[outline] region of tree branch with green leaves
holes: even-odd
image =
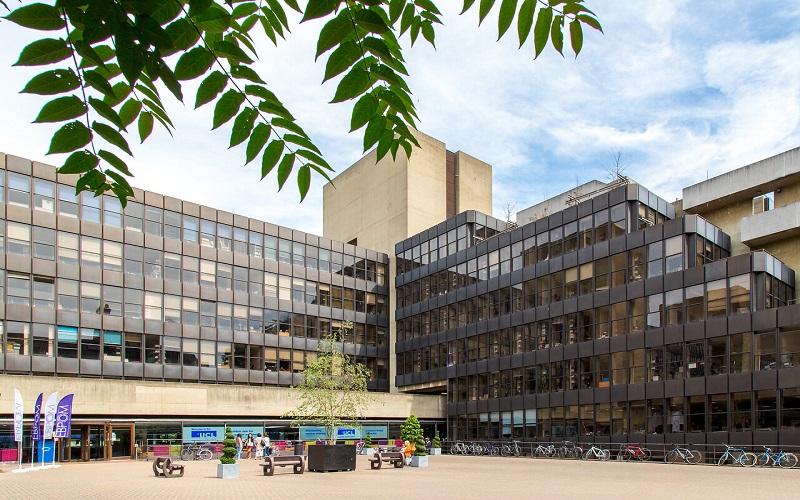
[[[262,179],[275,170],[280,191],[294,172],[301,200],[308,194],[313,171],[329,182],[333,170],[315,143],[254,67],[258,54],[256,25],[274,46],[291,34],[289,12],[301,14],[300,23],[322,20],[315,57],[326,57],[323,82],[338,80],[331,103],[352,102],[351,132],[362,130],[364,152],[376,147],[378,161],[390,153],[394,159],[401,149],[409,158],[418,143],[412,132],[418,117],[411,95],[401,39],[407,37],[412,47],[420,36],[435,48],[436,28],[443,25],[442,14],[432,0],[309,0],[303,9],[295,0],[55,0],[54,4],[34,3],[15,9],[5,19],[38,32],[64,32],[64,38],[40,38],[22,49],[15,66],[48,67],[29,81],[21,92],[48,97],[34,123],[64,123],[52,136],[47,154],[67,155],[58,172],[80,175],[75,191],[112,192],[124,203],[134,194],[127,180],[132,176],[128,163],[134,154],[127,141],[135,134],[142,145],[151,135],[157,122],[170,136],[174,127],[161,96],[165,92],[183,103],[182,82],[200,80],[193,108],[214,103],[212,130],[231,124],[229,147],[245,144],[245,165],[260,159]],[[549,41],[562,56],[566,37],[576,57],[583,47],[583,26],[603,31],[595,15],[579,0],[501,0],[498,11],[498,39],[504,36],[516,20],[520,48],[533,36],[534,56],[538,57]],[[497,4],[496,0],[481,0],[478,4],[478,17],[481,24]],[[462,14],[470,10],[477,1],[464,0]]]

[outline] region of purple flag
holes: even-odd
[[[74,394],[69,394],[60,400],[57,406],[55,414],[55,423],[54,438],[68,438],[70,434],[73,398]]]
[[[21,442],[23,434],[23,399],[20,392],[15,388],[15,393],[14,416],[13,420],[14,424],[14,430],[15,442]],[[20,458],[20,465],[21,463],[21,456]]]
[[[40,435],[41,425],[41,410],[43,395],[41,392],[36,401],[34,411],[34,420],[31,437],[32,440],[37,441],[41,439],[41,433]]]

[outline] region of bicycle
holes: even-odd
[[[180,453],[180,459],[184,461],[193,460],[210,460],[213,454],[210,450],[197,443],[190,443],[183,448]]]
[[[514,440],[512,444],[503,444],[500,451],[501,455],[505,457],[510,456],[519,457],[521,453],[521,449],[518,441]]]
[[[676,463],[680,460],[687,464],[693,465],[699,463],[702,459],[701,453],[697,450],[692,450],[675,445],[675,447],[665,455],[664,460],[665,463]]]
[[[764,446],[764,452],[760,454],[756,455],[756,465],[762,467],[767,465],[771,462],[773,466],[777,466],[783,468],[792,468],[796,466],[798,462],[798,457],[794,454],[785,452],[779,449],[778,453],[772,452],[771,448]]]
[[[565,441],[563,445],[558,449],[557,454],[559,458],[564,459],[568,458],[575,459],[580,458],[583,454],[583,449],[575,444],[574,442],[569,441]]]
[[[464,443],[460,441],[456,441],[456,442],[450,449],[450,453],[456,455],[461,454],[465,454],[465,445]]]
[[[500,450],[499,446],[496,446],[492,443],[487,442],[486,444],[482,446],[482,453],[478,453],[480,454],[484,454],[490,456],[496,456],[499,454]]]
[[[552,458],[556,456],[557,451],[554,445],[542,446],[541,444],[531,451],[531,458]]]
[[[610,457],[610,451],[606,449],[603,449],[595,445],[591,445],[591,447],[580,457],[584,460],[588,460],[592,458],[595,458],[600,461],[607,461]]]
[[[751,467],[756,464],[757,458],[755,454],[747,452],[745,452],[743,448],[739,448],[728,445],[727,444],[725,453],[718,459],[717,463],[718,467],[724,464],[731,460],[732,465],[739,465]]]
[[[622,444],[620,450],[617,456],[617,460],[624,460],[628,461],[634,458],[641,461],[649,461],[652,455],[650,450],[639,445]]]

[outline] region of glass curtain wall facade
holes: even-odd
[[[86,193],[76,196],[70,177],[56,176],[54,168],[7,156],[7,170],[0,170],[0,206],[3,218],[0,224],[0,277],[2,353],[0,367],[2,373],[281,386],[297,384],[299,374],[315,357],[318,340],[350,320],[355,325],[344,340],[344,352],[371,369],[370,390],[388,391],[388,255],[145,191],[123,209],[117,198]]]
[[[674,207],[641,186],[629,183],[516,229],[478,212],[466,212],[396,245],[397,387],[413,389],[416,384],[447,389],[448,439],[588,440],[602,442],[674,442],[764,444],[800,444],[800,360],[800,306],[794,305],[794,271],[763,250],[730,257],[731,237],[697,215],[675,218]]]

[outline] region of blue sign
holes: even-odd
[[[231,426],[232,432],[234,437],[238,434],[242,435],[243,439],[246,439],[248,434],[252,434],[255,438],[259,433],[263,435],[264,431],[263,425],[253,425],[251,426]]]
[[[369,436],[374,439],[388,439],[388,426],[372,425],[363,425],[362,428],[362,433],[364,437]]]
[[[299,430],[299,436],[301,441],[308,441],[327,440],[328,436],[324,426],[301,426]],[[361,429],[346,427],[336,427],[336,440],[355,440],[361,438],[362,434]],[[366,426],[363,428],[377,429],[382,428],[384,431],[384,435],[388,433],[385,426]],[[371,432],[373,437],[380,437],[375,434]]]
[[[182,434],[183,440],[185,442],[201,441],[204,442],[222,442],[224,435],[224,428],[216,426],[184,426]]]
[[[39,441],[38,446],[38,452],[37,457],[38,461],[43,462],[52,462],[53,460],[54,448],[53,441],[49,441],[45,442],[43,441]]]

